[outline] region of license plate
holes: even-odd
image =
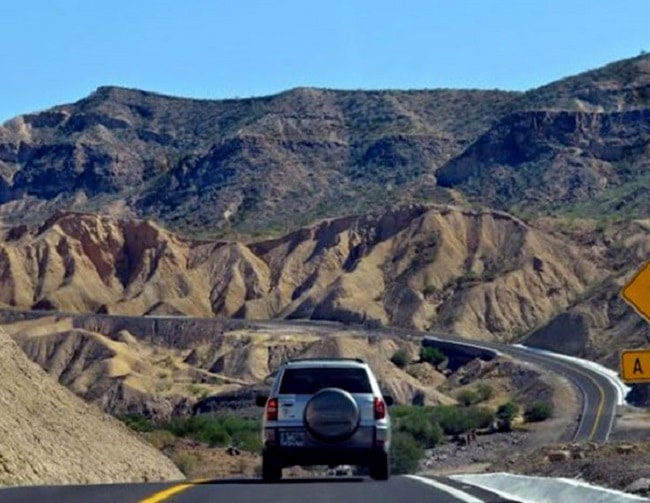
[[[304,432],[300,431],[280,431],[280,445],[288,447],[300,447],[304,445],[305,441],[305,437]]]

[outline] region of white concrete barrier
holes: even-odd
[[[493,492],[505,498],[527,503],[558,503],[562,502],[579,503],[635,503],[642,502],[649,503],[649,499],[610,489],[594,486],[574,479],[537,477],[502,473],[491,473],[489,474],[471,474],[451,475],[449,478],[468,484],[477,486]]]
[[[631,387],[625,384],[620,377],[618,372],[614,370],[592,361],[547,350],[519,344],[512,345],[535,353],[550,356],[560,359],[566,360],[597,373],[609,380],[612,385],[616,388],[617,394],[617,405],[623,405],[626,403],[625,399],[627,395],[631,390]]]

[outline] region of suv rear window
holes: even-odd
[[[333,387],[342,389],[350,393],[371,393],[372,389],[368,377],[367,372],[362,368],[311,368],[293,369],[289,368],[285,369],[279,391],[280,394],[313,394],[324,388]]]

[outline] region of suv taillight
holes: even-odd
[[[380,397],[375,397],[374,400],[374,418],[377,419],[384,419],[386,415],[386,406],[382,398]]]
[[[278,421],[278,398],[272,398],[268,400],[266,407],[266,419],[269,421]]]

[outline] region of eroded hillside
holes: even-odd
[[[383,390],[391,395],[398,404],[454,404],[458,391],[475,388],[478,382],[491,385],[492,393],[488,404],[495,407],[509,397],[516,397],[523,405],[535,400],[552,400],[553,387],[542,373],[503,357],[482,361],[471,355],[447,355],[448,360],[435,365],[420,360],[420,339],[333,324],[257,323],[212,319],[170,318],[144,318],[100,315],[54,315],[3,311],[2,316],[3,328],[17,342],[26,355],[73,392],[116,416],[131,414],[167,418],[200,412],[236,410],[243,414],[260,414],[254,406],[255,393],[268,389],[269,379],[287,358],[361,357],[371,365]],[[404,354],[404,362],[398,365],[392,358],[399,352]]]
[[[37,316],[31,319],[6,323],[4,328],[22,348],[26,355],[72,391],[115,415],[138,414],[165,417],[191,413],[197,408],[209,408],[223,396],[231,398],[241,392],[247,393],[248,407],[253,405],[252,390],[258,389],[287,357],[362,357],[372,365],[384,389],[393,395],[398,403],[412,403],[415,397],[424,404],[450,404],[456,400],[436,390],[447,378],[428,364],[415,364],[408,369],[395,366],[390,360],[398,349],[405,350],[414,363],[418,358],[418,347],[415,343],[393,337],[370,338],[362,332],[319,331],[306,328],[290,330],[282,327],[257,330],[242,328],[223,328],[217,331],[220,321],[203,320],[201,329],[185,339],[176,339],[168,336],[183,329],[184,320],[142,320],[148,323],[117,317],[82,317],[60,315],[56,316]],[[150,339],[149,332],[155,326],[156,334]],[[120,327],[125,325],[130,326],[131,332]]]
[[[200,242],[184,240],[147,221],[117,220],[90,215],[64,214],[52,219],[37,230],[16,227],[6,232],[4,242],[0,247],[0,303],[17,308],[138,315],[175,314],[261,319],[298,318],[395,325],[414,328],[447,330],[473,338],[511,339],[564,308],[589,285],[602,277],[597,258],[554,236],[543,233],[506,214],[490,211],[411,205],[382,213],[324,221],[276,240],[247,244],[235,242]]]
[[[563,312],[559,313],[548,322],[534,330],[526,336],[525,341],[534,345],[602,362],[613,368],[618,368],[621,350],[642,347],[647,347],[650,343],[650,329],[647,322],[622,300],[620,293],[621,289],[632,277],[638,268],[650,258],[650,222],[646,220],[637,220],[607,229],[601,233],[591,232],[592,246],[600,247],[611,271],[603,280],[592,285]]]
[[[0,329],[0,367],[2,371],[2,385],[0,391],[0,485],[32,483],[45,484],[78,483],[99,483],[182,479],[183,475],[170,461],[155,449],[136,438],[134,434],[116,420],[100,412],[96,406],[87,404],[60,385],[27,357],[6,333]]]

